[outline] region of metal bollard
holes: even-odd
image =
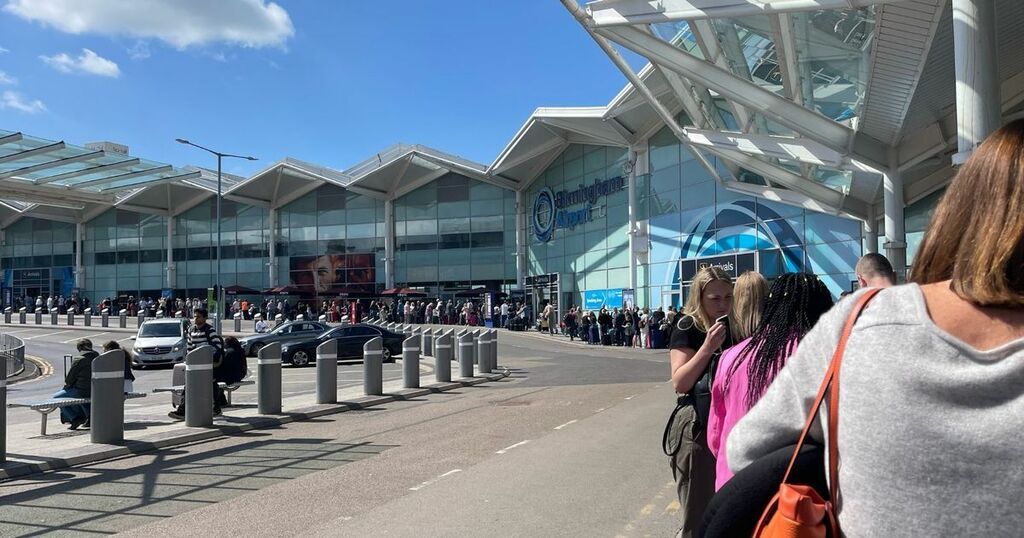
[[[369,395],[383,395],[382,367],[383,343],[382,337],[375,337],[364,344],[363,348],[364,370],[364,394]]]
[[[242,314],[238,313],[237,312],[234,316],[234,332],[238,333],[241,332]]]
[[[59,324],[58,323],[59,311],[55,308],[50,310],[51,325],[55,326]]]
[[[482,331],[479,341],[478,356],[478,371],[482,374],[490,374],[492,369],[490,362],[492,336],[490,331]]]
[[[452,343],[452,332],[439,334],[434,340],[435,378],[437,382],[451,382],[451,367]]]
[[[92,318],[92,314],[90,309],[86,309],[83,315],[83,320],[84,326],[89,327],[91,326]]]
[[[460,372],[460,377],[467,378],[473,377],[474,369],[474,335],[465,330],[460,337],[458,342],[460,357],[459,356]]]
[[[213,406],[214,402],[213,379],[213,369],[214,347],[204,344],[186,355],[185,404],[185,425],[191,427],[208,427],[213,425]]]
[[[256,325],[262,318],[263,320],[262,314],[258,313],[256,313],[253,317],[253,332],[257,331],[256,330]]]
[[[69,310],[66,315],[66,322],[68,326],[74,326],[75,324],[75,316],[73,311]]]
[[[157,319],[161,319],[165,317],[165,313],[164,310],[160,309],[156,311],[156,317]]]
[[[27,311],[26,307],[21,307],[19,310],[19,320],[20,324],[24,325],[26,323],[26,319]]]
[[[428,328],[422,332],[421,339],[421,355],[426,356],[433,356],[432,346],[433,342],[433,333],[432,329]]]
[[[282,410],[282,371],[281,344],[276,342],[267,345],[260,349],[257,355],[258,373],[257,385],[258,399],[258,413],[263,414],[279,414]]]
[[[472,331],[473,340],[475,344],[474,354],[474,364],[479,365],[481,352],[480,345],[481,330],[476,330]]]
[[[176,310],[174,317],[179,318],[183,318],[184,316],[184,311],[180,310],[178,310],[177,312]]]
[[[320,344],[316,350],[316,391],[318,404],[328,404],[337,402],[337,377],[338,339],[333,339]]]
[[[468,334],[468,330],[462,328],[455,336],[453,351],[453,360],[457,361],[461,361],[461,346],[458,345],[458,342],[460,342],[463,335]]]
[[[4,368],[0,368],[0,464],[6,463],[6,430],[7,420],[6,416],[7,400],[7,368],[5,363]]]
[[[124,379],[125,357],[123,350],[116,349],[106,352],[93,359],[92,364],[90,427],[90,438],[92,443],[117,444],[124,442]]]
[[[497,360],[498,354],[498,341],[499,331],[492,328],[490,338],[490,354],[489,363],[492,370],[498,369],[498,364]]]
[[[101,314],[101,325],[103,328],[107,328],[109,324],[109,309],[102,309]]]
[[[119,313],[119,328],[127,328],[127,309],[121,309]]]
[[[419,373],[420,351],[418,345],[421,341],[414,337],[410,337],[403,342],[402,352],[403,368],[403,388],[419,388],[420,384]]]
[[[40,309],[35,312],[35,324],[37,325],[41,325],[42,323],[42,310]]]
[[[7,325],[11,323],[12,313],[12,307],[8,307],[4,309],[4,321]]]
[[[145,322],[146,318],[146,316],[145,312],[140,312],[137,317],[137,327],[141,327],[141,325]]]

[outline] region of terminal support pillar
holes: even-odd
[[[166,280],[165,287],[169,289],[174,289],[176,282],[176,278],[173,243],[174,229],[174,216],[168,214],[166,226],[167,230],[166,243],[166,255],[167,259],[166,272]]]
[[[627,180],[628,186],[628,225],[629,277],[629,283],[628,287],[633,290],[635,298],[637,287],[637,262],[635,244],[635,240],[637,233],[637,212],[636,187],[635,189],[636,177],[637,150],[630,148],[628,154],[628,176]]]
[[[521,190],[516,190],[516,257],[517,285],[518,289],[525,289],[526,267],[526,210],[524,200],[524,192]]]
[[[384,238],[385,258],[385,288],[390,289],[395,287],[395,258],[394,199],[385,199],[384,206],[385,234]]]
[[[883,176],[884,186],[883,190],[885,243],[886,256],[891,263],[896,274],[898,282],[904,282],[906,274],[906,244],[904,214],[903,180],[898,169],[898,155],[892,150],[890,158],[890,168]]]
[[[269,250],[268,254],[269,258],[268,268],[269,286],[273,287],[277,286],[277,265],[276,254],[277,232],[278,228],[277,224],[278,216],[278,212],[276,208],[270,208],[269,213],[269,242],[268,246]]]
[[[952,159],[954,165],[962,164],[985,138],[1001,125],[1001,106],[1000,85],[997,62],[995,1],[990,0],[952,0],[956,88],[957,132],[958,150]]]
[[[75,230],[75,266],[74,281],[75,287],[80,290],[84,289],[85,280],[84,277],[83,252],[84,227],[82,222],[77,222]]]
[[[863,229],[862,246],[863,254],[873,253],[877,253],[878,249],[878,222],[874,208],[869,208],[867,218],[863,224]]]

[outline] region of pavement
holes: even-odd
[[[278,424],[262,423],[251,408],[232,409],[214,430],[204,429],[189,440],[179,431],[180,444],[158,450],[157,428],[126,432],[135,442],[95,463],[75,462],[67,468],[0,482],[0,536],[124,533],[129,536],[191,536],[197,531],[222,535],[300,536],[669,536],[677,528],[678,508],[670,471],[660,447],[662,427],[674,403],[664,351],[579,346],[557,336],[499,332],[499,364],[509,369],[509,377],[441,392],[408,394],[386,401],[357,402],[354,397],[361,387],[341,390],[347,412],[319,415],[308,394],[292,396]],[[29,346],[56,346],[38,338]]]

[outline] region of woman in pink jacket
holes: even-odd
[[[708,447],[716,459],[716,492],[732,477],[727,461],[725,449],[727,438],[733,427],[757,402],[796,349],[798,343],[815,324],[819,318],[834,305],[830,292],[816,275],[804,273],[787,273],[777,278],[773,283],[766,301],[760,323],[751,336],[723,352],[713,383],[711,411],[708,422]]]

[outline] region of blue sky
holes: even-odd
[[[390,2],[289,0],[25,0],[0,0],[0,128],[76,144],[103,139],[128,144],[133,155],[178,165],[212,165],[207,155],[173,142],[178,136],[226,152],[254,154],[258,163],[227,162],[224,170],[247,175],[285,156],[343,169],[397,142],[419,143],[489,164],[538,106],[604,106],[627,82],[558,1],[396,0]]]

